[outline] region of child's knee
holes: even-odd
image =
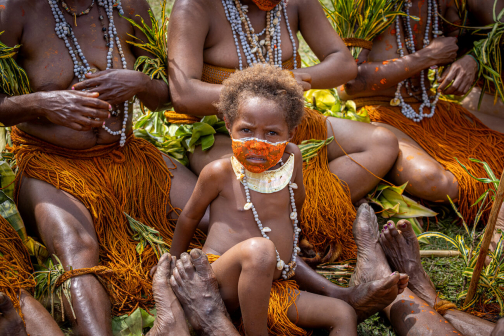
[[[336,317],[331,321],[332,328],[340,327],[343,325],[357,325],[358,318],[355,309],[347,303],[341,300],[338,300],[334,302],[332,309],[336,313]]]
[[[275,246],[273,242],[268,239],[262,238],[252,238],[243,242],[241,247],[242,257],[243,263],[247,268],[257,270],[269,270],[273,269],[276,265],[276,257]]]

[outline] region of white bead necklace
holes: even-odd
[[[80,82],[86,80],[85,75],[91,71],[89,64],[83,53],[71,26],[66,20],[58,5],[58,0],[48,0],[50,6],[56,23],[55,31],[57,36],[63,40],[74,63],[74,73]],[[109,20],[109,26],[108,30],[109,34],[107,60],[107,70],[113,68],[113,62],[114,38],[115,38],[123,67],[123,69],[127,69],[127,64],[117,31],[114,23],[113,12],[115,6],[122,16],[124,13],[120,0],[116,2],[113,0],[99,0],[98,5],[105,8],[106,13]],[[124,115],[122,127],[121,131],[112,131],[106,125],[101,126],[111,135],[120,135],[120,146],[123,147],[126,141],[126,126],[128,118],[129,106],[129,100],[124,103]],[[119,111],[110,111],[114,116],[118,115]],[[73,46],[69,43],[72,42]]]
[[[292,220],[294,231],[293,250],[290,263],[287,264],[281,259],[279,254],[275,247],[277,263],[277,269],[282,271],[282,277],[285,281],[294,276],[297,265],[296,262],[297,254],[301,251],[298,246],[299,234],[301,230],[298,226],[298,218],[293,189],[297,189],[298,187],[296,183],[289,181],[289,185],[288,183],[292,211],[289,218]],[[257,210],[251,200],[249,187],[247,181],[247,177],[245,173],[245,169],[242,165],[241,172],[241,181],[244,186],[246,201],[244,208],[244,210],[252,210],[253,215],[259,229],[263,237],[269,240],[271,238],[266,234],[272,230],[268,227],[263,227],[262,223],[258,216]],[[281,166],[283,164],[281,158],[279,162]]]
[[[286,6],[287,2],[283,0],[271,11],[267,13],[267,25],[261,33],[255,35],[251,22],[246,14],[248,10],[248,6],[241,5],[240,0],[222,0],[222,2],[227,20],[230,22],[239,62],[239,70],[243,70],[243,64],[242,55],[240,49],[240,43],[248,66],[262,62],[261,58],[266,62],[281,68],[282,66],[281,31],[281,16],[282,8],[284,14],[289,36],[293,46],[294,64],[294,69],[297,69],[297,49],[294,37],[289,24]],[[266,39],[259,41],[259,37],[266,32]]]
[[[393,106],[401,106],[401,112],[408,118],[416,122],[420,122],[424,118],[431,118],[435,113],[435,108],[440,96],[438,91],[434,97],[429,97],[425,84],[425,70],[420,71],[420,83],[422,95],[421,99],[422,103],[419,108],[418,113],[408,104],[404,100],[401,93],[401,87],[404,86],[407,90],[409,95],[414,96],[410,91],[411,81],[408,79],[398,83],[394,99],[389,103]],[[429,38],[429,30],[433,17],[432,31],[434,39],[443,34],[438,28],[438,17],[437,12],[438,6],[436,0],[428,0],[428,11],[425,31],[423,43],[423,48],[427,47],[430,43]],[[410,22],[410,8],[413,2],[409,1],[404,4],[404,8],[407,18],[404,18],[404,29],[407,35],[405,39],[405,44],[410,54],[416,53],[413,35]],[[398,52],[401,58],[405,56],[401,40],[399,16],[395,20],[396,35],[398,48]],[[435,72],[436,80],[440,81],[439,71],[438,66],[432,67]],[[430,113],[424,114],[423,111],[425,107],[430,108]]]

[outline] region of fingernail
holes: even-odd
[[[88,72],[87,75],[91,75],[92,73],[93,72]]]
[[[394,272],[390,275],[393,276],[397,274],[397,272]]]
[[[103,126],[105,126],[105,122],[103,122]]]
[[[108,118],[112,117],[111,116],[110,112],[108,115]]]
[[[109,106],[109,110],[112,110],[112,106],[110,104]]]
[[[389,222],[388,225],[391,229],[393,227],[393,223]]]
[[[73,87],[70,89],[75,90],[75,87],[71,86]]]

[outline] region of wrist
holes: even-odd
[[[140,71],[134,71],[137,73],[138,79],[137,83],[140,83],[140,85],[136,85],[137,89],[136,95],[148,92],[152,91],[151,90],[151,85],[152,81],[150,77],[142,72]]]
[[[433,66],[437,65],[438,61],[437,60],[429,49],[428,47],[416,52],[420,58],[424,63],[425,61],[425,66],[422,68],[426,69],[432,66]]]

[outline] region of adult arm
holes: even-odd
[[[52,91],[48,92],[40,92],[12,97],[5,94],[0,94],[0,122],[5,126],[10,126],[44,117],[56,124],[64,126],[80,131],[89,130],[94,127],[101,127],[104,120],[108,118],[108,110],[109,104],[97,98],[98,94],[64,91]],[[26,16],[20,14],[23,6],[27,11],[32,6],[26,1],[0,0],[0,31],[4,31],[0,38],[5,45],[12,47],[21,43],[21,39]],[[18,55],[14,55],[14,59],[19,61]],[[93,120],[97,118],[102,120]]]
[[[205,166],[200,175],[192,195],[187,204],[184,208],[177,222],[172,242],[171,251],[172,256],[179,258],[181,254],[187,250],[196,229],[208,206],[219,194],[223,184],[222,173],[225,168],[224,163],[225,160],[217,160]]]
[[[201,81],[204,60],[203,53],[206,37],[210,28],[209,14],[207,8],[211,4],[206,0],[177,0],[174,5],[170,19],[168,34],[169,83],[173,105],[177,112],[194,115],[212,115],[217,114],[217,109],[212,105],[219,100],[222,85],[205,83]]]
[[[454,61],[458,48],[456,44],[457,39],[453,37],[440,37],[433,40],[429,46],[414,53],[401,58],[379,62],[362,63],[358,68],[358,75],[356,79],[349,82],[345,85],[346,94],[354,95],[364,91],[374,91],[383,90],[395,86],[400,82],[417,74],[431,66],[447,64]]]
[[[333,28],[327,18],[318,0],[301,0],[297,2],[298,4],[299,30],[311,49],[320,61],[320,63],[314,66],[295,70],[294,73],[305,73],[311,76],[311,88],[316,89],[324,89],[333,88],[348,82],[356,78],[357,74],[357,66],[354,59],[342,40]],[[295,27],[291,27],[291,31],[296,31]],[[284,46],[287,41],[283,41]]]
[[[169,106],[170,99],[169,94],[169,88],[163,80],[152,79],[147,75],[139,71],[119,69],[108,70],[86,75],[87,80],[76,84],[73,86],[76,90],[80,90],[90,88],[89,92],[99,92],[102,99],[114,105],[117,105],[136,96],[149,110],[154,111],[166,110]],[[150,22],[148,10],[150,9],[149,5],[146,0],[131,0],[126,3],[124,8],[126,15],[137,23],[141,25],[141,17],[150,27]],[[123,48],[129,47],[135,57],[146,56],[153,58],[154,56],[146,51],[126,43],[122,43]],[[133,27],[133,36],[147,43],[148,40],[144,33],[136,27]],[[122,62],[119,58],[116,62],[122,65]]]

